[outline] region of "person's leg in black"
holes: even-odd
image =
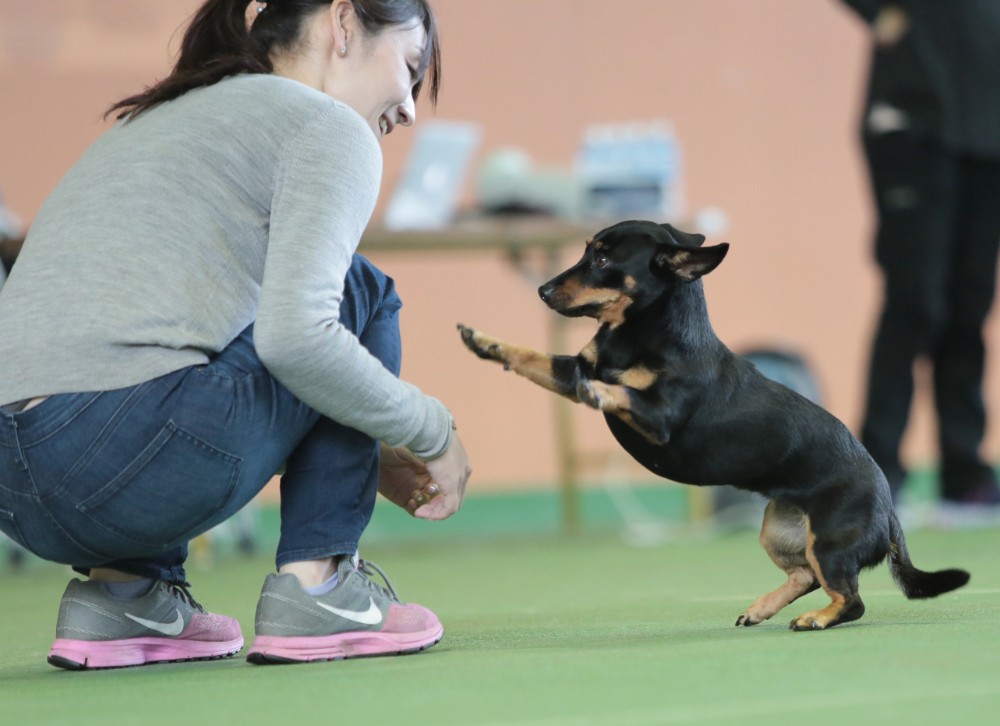
[[[866,137],[865,146],[878,218],[875,251],[884,279],[883,304],[871,350],[866,401],[860,439],[884,472],[895,498],[905,483],[906,472],[900,457],[900,445],[907,425],[914,391],[914,362],[932,352],[947,314],[948,249],[944,243],[953,224],[952,192],[955,174],[952,161],[942,148],[899,132]]]
[[[983,394],[983,383],[986,355],[983,327],[994,300],[997,259],[1000,238],[1000,161],[966,157],[959,160],[958,209],[952,241],[954,255],[950,285],[950,313],[947,327],[936,349],[934,357],[934,389],[938,415],[941,464],[941,495],[944,500],[972,504],[1000,504],[1000,495],[993,466],[983,459],[981,449],[987,422],[987,414]]]

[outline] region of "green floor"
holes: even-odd
[[[388,572],[402,597],[433,607],[445,624],[445,640],[422,655],[297,666],[255,667],[238,658],[222,662],[166,665],[98,672],[64,672],[47,666],[44,657],[53,635],[56,607],[68,574],[63,568],[32,561],[21,574],[0,573],[0,720],[6,724],[267,724],[330,723],[606,725],[694,723],[743,724],[995,724],[1000,708],[1000,530],[946,533],[925,530],[913,533],[908,540],[916,564],[926,569],[962,565],[974,574],[968,588],[932,601],[908,602],[892,585],[884,566],[863,576],[861,590],[869,610],[862,621],[820,633],[792,633],[786,627],[793,614],[824,603],[821,593],[811,594],[769,623],[750,629],[732,627],[745,604],[782,580],[748,531],[712,539],[681,535],[655,547],[630,547],[613,534],[449,538],[378,544],[363,553]],[[222,552],[213,564],[193,567],[194,595],[213,609],[239,618],[250,640],[255,599],[269,558],[239,558]]]

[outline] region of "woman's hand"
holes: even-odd
[[[431,480],[431,475],[425,464],[407,449],[387,447],[383,444],[381,448],[378,491],[387,499],[414,515],[417,508],[429,501],[438,493],[438,488]]]
[[[466,451],[457,433],[454,433],[450,446],[443,455],[424,464],[430,476],[430,481],[424,488],[425,492],[434,492],[426,503],[419,504],[413,512],[416,517],[429,520],[443,520],[457,512],[463,501],[467,483],[472,471]]]
[[[443,520],[457,512],[463,501],[467,483],[472,471],[465,449],[457,434],[453,434],[451,446],[439,457],[426,463],[404,448],[394,448],[383,445],[381,449],[380,472],[378,491],[386,498],[416,517],[429,520]]]

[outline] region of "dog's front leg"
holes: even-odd
[[[581,366],[588,367],[587,361],[582,356],[552,355],[492,338],[459,323],[458,328],[464,343],[472,352],[484,359],[501,363],[506,370],[510,370],[546,389],[578,402],[577,391],[577,383],[582,377]]]
[[[577,398],[582,402],[605,413],[615,415],[654,445],[663,445],[669,442],[670,436],[667,419],[663,416],[663,411],[643,400],[639,389],[620,384],[611,384],[601,380],[581,379],[577,386]]]

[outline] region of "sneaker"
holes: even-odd
[[[100,582],[75,579],[68,584],[61,601],[56,632],[57,637],[47,658],[51,665],[72,670],[126,667],[160,662],[214,659],[232,656],[241,650],[244,643],[239,623],[232,618],[207,612],[191,597],[185,586],[157,581],[148,593],[133,599],[114,598]]]
[[[384,573],[372,563],[345,557],[338,564],[338,584],[326,595],[313,596],[306,593],[295,574],[267,575],[256,612],[254,643],[246,659],[253,664],[269,664],[343,659],[353,657],[413,653],[429,648],[441,640],[444,628],[433,612],[421,606],[400,601]],[[385,583],[384,587],[375,583],[370,577],[377,572]]]

